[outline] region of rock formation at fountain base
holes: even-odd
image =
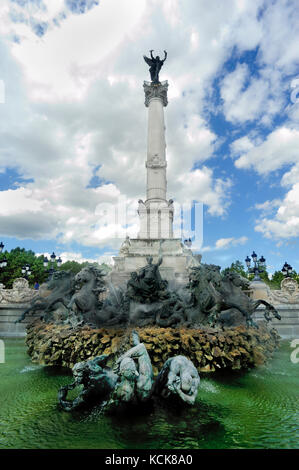
[[[272,355],[279,345],[279,337],[276,330],[267,326],[264,321],[258,328],[241,326],[232,328],[218,329],[205,327],[196,329],[186,328],[162,328],[156,327],[136,328],[141,340],[145,345],[152,362],[155,375],[159,372],[167,359],[177,355],[183,355],[190,359],[200,373],[205,372],[209,373],[224,369],[228,370],[249,369],[264,364]],[[108,365],[112,365],[116,358],[130,347],[130,339],[131,329],[117,328],[101,328],[95,329],[88,326],[73,328],[69,325],[63,325],[47,324],[41,321],[37,321],[27,327],[26,343],[28,348],[28,352],[34,363],[72,368],[76,363],[90,359],[103,354],[110,355]]]

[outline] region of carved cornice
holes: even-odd
[[[162,102],[163,106],[167,106],[168,102],[167,97],[168,83],[169,82],[165,81],[161,83],[155,83],[144,81],[143,88],[144,86],[145,98],[145,106],[148,107],[151,100],[151,99],[155,98],[159,98]]]

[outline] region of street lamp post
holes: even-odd
[[[52,277],[55,271],[54,265],[56,258],[56,256],[54,251],[50,257],[50,261],[49,261],[47,257],[44,257],[43,264],[45,268],[47,268],[50,262],[50,267],[48,271],[49,275],[48,281],[49,280],[52,278]],[[62,261],[60,257],[59,257],[57,261],[57,267],[60,267],[62,263]]]
[[[31,274],[32,272],[29,264],[26,264],[26,266],[23,266],[22,269],[22,273],[24,278],[28,280],[28,278]]]
[[[291,265],[286,262],[285,263],[282,269],[281,270],[281,271],[285,277],[291,277],[292,272],[293,274],[293,269]]]
[[[2,259],[0,261],[0,267],[1,269],[6,267],[8,263],[6,258]],[[4,246],[3,242],[1,240],[0,247],[0,253],[2,253]]]
[[[266,268],[266,260],[263,256],[258,260],[257,254],[253,251],[252,255],[251,255],[253,263],[254,263],[253,267],[251,267],[251,260],[248,256],[245,260],[248,270],[249,273],[253,273],[254,277],[253,281],[261,281],[260,274],[264,272]]]

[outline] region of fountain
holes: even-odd
[[[75,381],[73,386],[78,383],[78,370],[83,368],[86,381],[86,390],[82,396],[89,395],[89,381],[94,382],[93,375],[94,367],[103,369],[100,375],[104,381],[111,384],[104,387],[107,392],[90,393],[99,397],[99,401],[115,405],[115,400],[110,397],[117,383],[122,382],[120,376],[137,378],[140,374],[140,364],[135,375],[131,370],[139,356],[130,355],[140,340],[144,354],[148,355],[151,374],[164,377],[163,384],[168,383],[172,362],[187,363],[199,372],[212,372],[222,368],[233,369],[250,368],[265,362],[278,345],[277,331],[266,326],[272,316],[279,318],[276,309],[266,301],[254,301],[247,296],[241,287],[247,287],[247,281],[233,273],[221,275],[219,266],[202,264],[189,270],[189,282],[185,288],[184,296],[176,290],[172,290],[159,273],[159,266],[163,261],[162,257],[156,265],[149,256],[148,264],[137,272],[133,272],[125,290],[111,288],[105,300],[99,300],[100,295],[107,288],[104,275],[101,270],[92,265],[85,267],[75,276],[67,272],[60,271],[51,280],[51,293],[40,301],[37,296],[19,321],[38,311],[39,318],[27,327],[27,347],[33,361],[42,364],[66,366],[73,369]],[[261,303],[265,306],[265,322],[256,326],[252,316]],[[119,365],[126,358],[117,377],[111,368],[115,362]],[[149,398],[159,387],[152,380]],[[66,388],[60,393],[60,403],[64,406]],[[136,402],[136,395],[123,401]],[[65,409],[72,410],[74,405],[66,403]],[[79,396],[74,406],[81,403]],[[133,389],[137,394],[138,387],[134,385]],[[90,370],[91,377],[85,375]],[[61,285],[66,287],[62,292]]]
[[[167,82],[160,83],[158,74],[164,62],[160,61],[154,74],[151,63],[151,76],[156,76],[154,81],[144,83],[145,105],[149,108],[146,201],[139,200],[140,233],[136,239],[126,238],[121,247],[111,275],[107,276],[95,265],[88,265],[75,276],[68,272],[61,271],[54,274],[47,286],[50,295],[41,298],[37,295],[19,320],[23,321],[30,314],[38,314],[39,318],[27,327],[27,350],[34,363],[72,367],[74,383],[59,390],[59,401],[62,408],[69,411],[94,399],[106,409],[124,403],[143,403],[154,396],[167,397],[174,395],[190,405],[194,403],[199,383],[198,373],[207,373],[222,369],[236,369],[249,368],[264,363],[278,345],[278,333],[267,326],[272,317],[281,318],[275,308],[266,300],[249,298],[243,289],[248,289],[248,281],[234,273],[221,275],[219,266],[200,264],[201,256],[184,247],[181,240],[173,237],[173,201],[166,199],[166,169],[164,112],[163,107],[167,106]],[[80,384],[84,389],[74,401],[67,401],[67,392]],[[264,322],[257,325],[253,320],[254,313],[260,305],[264,305]]]

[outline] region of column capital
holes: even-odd
[[[156,83],[145,81],[144,80],[143,88],[144,86],[145,98],[145,106],[148,107],[151,100],[151,99],[155,98],[159,98],[162,102],[163,106],[165,106],[166,107],[168,103],[167,98],[168,82],[166,81],[160,83]]]

